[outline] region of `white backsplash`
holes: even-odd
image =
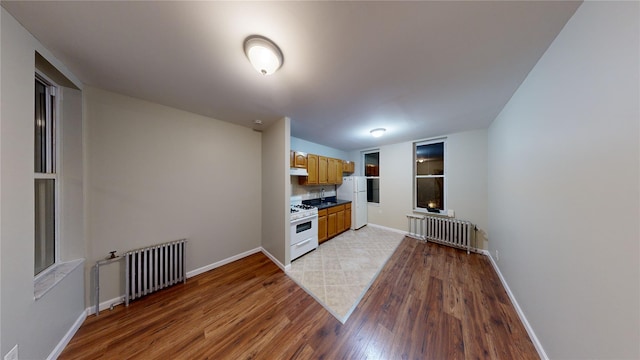
[[[320,198],[322,189],[326,190],[325,191],[325,197],[336,196],[336,185],[323,185],[303,186],[298,184],[298,180],[296,176],[291,176],[291,196],[301,196],[302,200],[306,200]]]

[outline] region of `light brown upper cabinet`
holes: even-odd
[[[350,171],[345,171],[345,163],[350,163],[347,167],[352,173],[354,168],[353,162],[346,162],[340,159],[333,158],[312,154],[303,153],[303,152],[292,151],[290,157],[291,167],[299,167],[303,168],[302,163],[304,163],[309,176],[298,176],[298,183],[301,185],[329,185],[342,184],[342,173]]]
[[[341,177],[341,173],[338,175],[337,166],[337,159],[332,158],[328,158],[328,172],[327,170],[328,176],[328,183],[333,184],[337,184],[337,180],[338,176],[339,176]]]
[[[295,151],[294,154],[292,167],[298,168],[302,168],[306,169],[307,167],[307,154],[303,152],[301,152]]]
[[[354,173],[355,171],[355,163],[352,161],[343,161],[343,170],[341,170],[345,173]]]
[[[318,184],[328,184],[328,158],[323,156],[318,156]]]
[[[307,154],[307,168],[308,176],[299,176],[298,181],[300,185],[318,185],[318,164],[319,159],[318,155],[312,154]]]
[[[342,184],[343,164],[343,160],[339,159],[333,159],[335,160],[333,165],[335,169],[336,176],[335,180],[335,184]]]

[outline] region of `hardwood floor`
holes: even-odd
[[[186,284],[176,286],[133,302],[128,308],[120,306],[87,319],[58,359],[539,359],[538,355],[490,263],[484,256],[405,238],[344,326],[300,288],[263,254],[256,254],[189,279]]]

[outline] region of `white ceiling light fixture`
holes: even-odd
[[[258,35],[252,35],[245,39],[244,46],[244,50],[247,57],[255,69],[260,73],[264,75],[269,75],[273,73],[281,67],[283,62],[283,56],[278,46],[266,37]]]
[[[386,129],[384,128],[377,128],[372,130],[371,129],[370,133],[373,137],[377,138],[380,137],[385,133]]]

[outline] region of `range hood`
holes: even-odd
[[[308,176],[308,173],[306,169],[302,168],[290,168],[290,175],[295,176]]]

